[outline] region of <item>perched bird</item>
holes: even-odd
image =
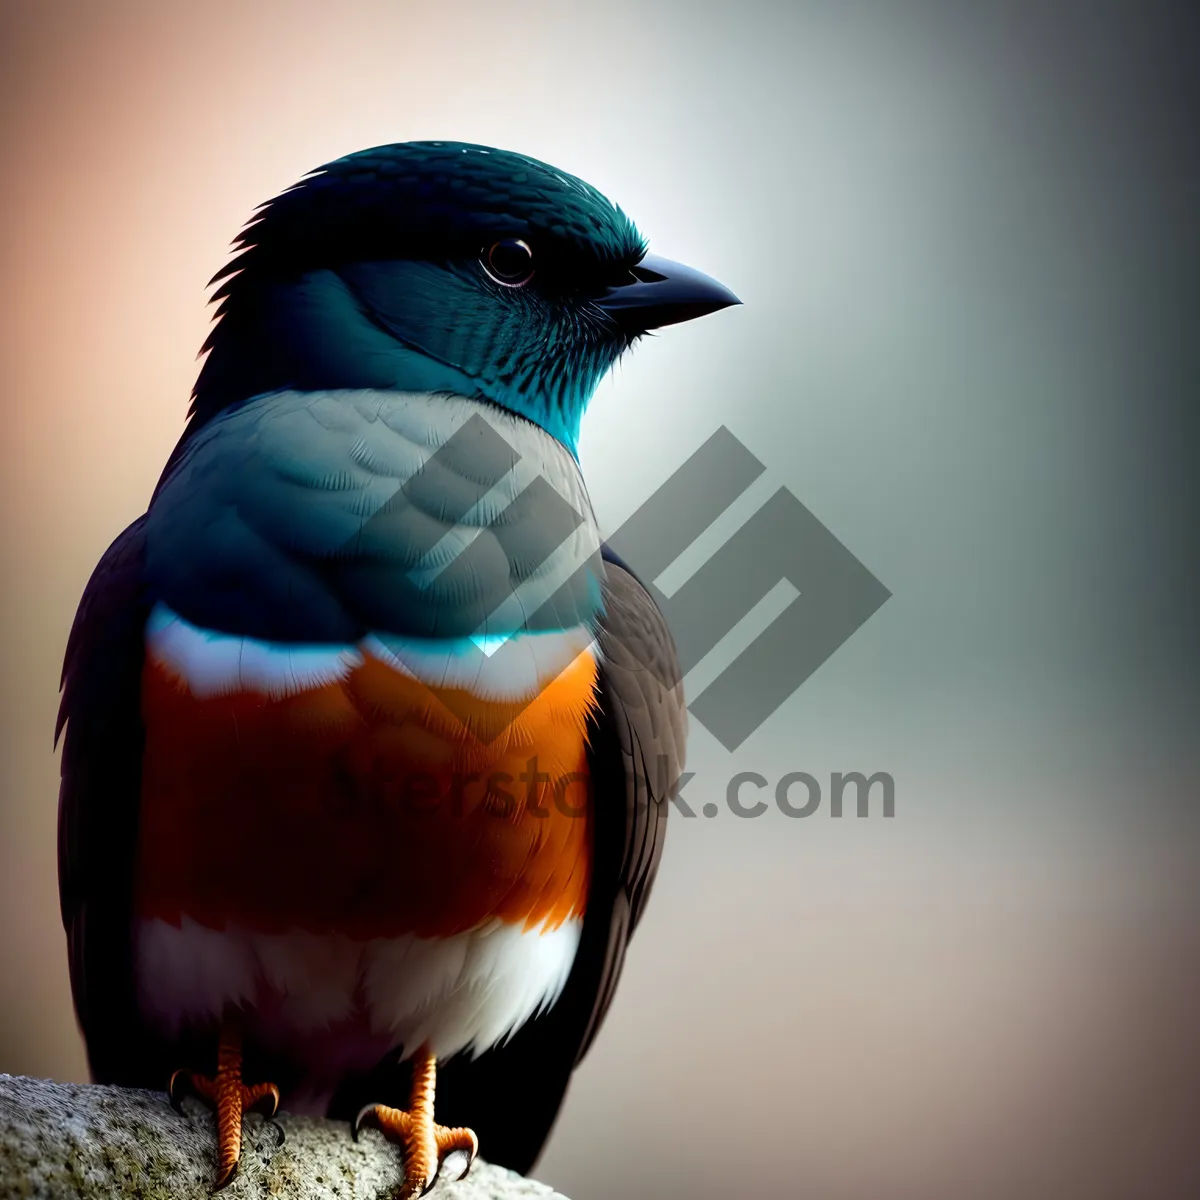
[[[58,734],[64,730],[59,818],[60,892],[76,1009],[97,1081],[199,1093],[218,1109],[218,1187],[237,1172],[243,1110],[261,1104],[373,1123],[403,1149],[406,1197],[426,1191],[449,1155],[467,1167],[476,1153],[525,1172],[540,1152],[575,1067],[605,1014],[661,854],[667,785],[682,769],[686,718],[671,637],[647,590],[601,541],[576,456],[581,416],[604,372],[646,331],[738,303],[721,284],[652,255],[626,215],[587,183],[523,155],[453,142],[382,145],[329,163],[262,207],[237,240],[238,253],[214,280],[220,302],[186,427],[147,508],[104,554],[84,593],[67,646]]]

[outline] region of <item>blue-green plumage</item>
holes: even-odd
[[[535,633],[570,628],[593,619],[600,604],[594,521],[576,462],[562,446],[533,424],[469,399],[370,391],[287,391],[261,397],[219,415],[192,438],[152,504],[146,523],[147,572],[156,598],[200,628],[282,642],[354,644],[368,633],[418,638],[464,639],[483,634]],[[496,480],[476,505],[455,500],[485,475]],[[556,550],[574,550],[569,575],[547,573]],[[497,444],[516,465],[511,471],[495,464]]]
[[[287,387],[300,389],[369,388],[450,392],[496,403],[536,422],[574,452],[581,416],[600,378],[639,332],[612,320],[594,302],[607,291],[631,281],[646,245],[627,216],[589,184],[526,156],[479,146],[424,141],[373,148],[332,162],[264,206],[239,238],[240,253],[221,273],[219,321],[206,346],[210,353],[197,384],[193,406],[197,422],[254,395]],[[479,266],[490,244],[502,239],[519,239],[533,249],[534,274],[527,287],[504,287]]]

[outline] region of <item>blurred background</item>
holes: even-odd
[[[623,205],[660,252],[706,270],[739,292],[745,306],[646,340],[602,386],[585,423],[581,457],[604,528],[613,528],[722,423],[768,467],[740,516],[786,485],[890,588],[894,596],[733,755],[695,725],[688,801],[720,804],[716,819],[672,820],[663,867],[607,1025],[578,1077],[538,1174],[572,1198],[763,1195],[858,1199],[1200,1196],[1200,928],[1196,482],[1197,153],[1193,22],[1185,5],[1085,3],[506,3],[39,3],[1,8],[0,534],[3,538],[0,833],[0,1070],[79,1081],[87,1074],[70,1002],[56,887],[54,709],[63,646],[85,579],[110,540],[141,511],[182,425],[208,318],[205,285],[254,207],[323,161],[372,144],[417,138],[471,140],[524,151],[584,177]],[[724,805],[726,781],[737,771],[891,773],[896,815],[735,818]]]

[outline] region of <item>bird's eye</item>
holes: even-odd
[[[521,287],[528,283],[534,274],[533,255],[527,243],[520,239],[510,238],[496,242],[486,249],[482,257],[482,263],[486,272],[495,282],[507,287]]]

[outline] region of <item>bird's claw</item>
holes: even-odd
[[[466,1178],[472,1169],[474,1162],[474,1157],[466,1149],[451,1149],[439,1163],[439,1175],[444,1171],[451,1182],[458,1182]]]
[[[241,1153],[240,1146],[243,1114],[250,1111],[260,1111],[280,1136],[277,1147],[283,1144],[284,1130],[272,1120],[280,1108],[280,1092],[276,1085],[266,1082],[247,1086],[240,1079],[240,1056],[236,1067],[228,1065],[218,1068],[217,1077],[208,1077],[183,1069],[173,1072],[168,1085],[168,1096],[173,1109],[182,1115],[182,1100],[187,1095],[197,1095],[217,1110],[218,1126],[218,1171],[213,1191],[219,1191],[230,1184],[236,1176]]]
[[[182,1099],[187,1095],[195,1095],[195,1089],[191,1073],[182,1069],[173,1072],[170,1078],[167,1091],[170,1104],[176,1113],[183,1115]]]
[[[252,1111],[259,1112],[269,1121],[278,1114],[280,1102],[280,1093],[278,1087],[271,1083],[260,1083],[244,1089],[244,1111]],[[282,1137],[283,1133],[282,1127],[276,1126]]]
[[[368,1124],[377,1126],[377,1121],[368,1119],[374,1116],[378,1106],[374,1104],[369,1104],[362,1107],[354,1117],[351,1123],[352,1140],[358,1141],[360,1131]]]
[[[406,1176],[399,1200],[426,1195],[444,1171],[456,1181],[463,1179],[469,1172],[478,1153],[478,1141],[473,1131],[463,1128],[449,1128],[436,1124],[426,1115],[424,1120],[414,1118],[410,1113],[383,1105],[369,1104],[358,1111],[351,1125],[352,1135],[356,1141],[361,1130],[368,1124],[380,1129],[388,1140],[399,1144],[404,1152]]]

